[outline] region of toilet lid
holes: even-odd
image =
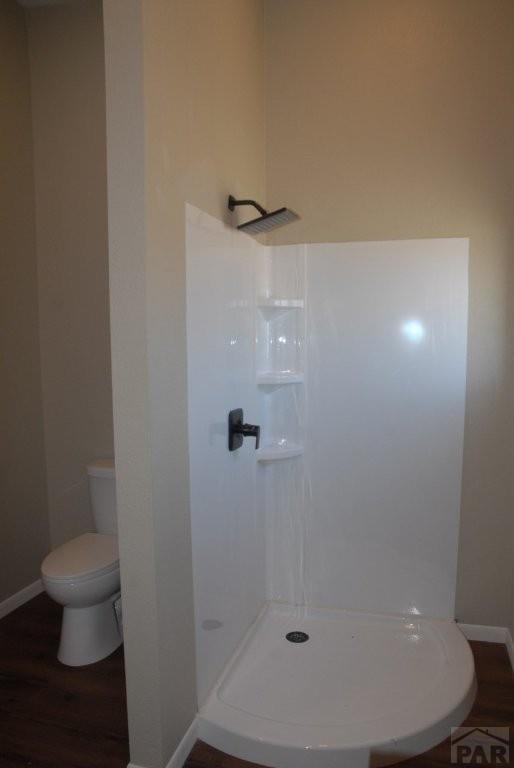
[[[117,536],[94,533],[87,533],[77,537],[52,551],[44,560],[42,566],[42,576],[53,579],[82,579],[103,574],[115,569],[119,566],[118,544]]]

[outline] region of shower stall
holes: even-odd
[[[360,768],[393,764],[441,742],[466,717],[475,696],[475,676],[470,648],[454,621],[466,372],[468,240],[448,239],[266,246],[189,205],[186,214],[189,427],[192,539],[200,738],[227,753],[275,768]],[[240,419],[260,429],[260,443],[242,437],[236,450],[228,450],[228,414],[238,408]]]

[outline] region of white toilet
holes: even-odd
[[[97,533],[83,534],[52,551],[44,560],[41,568],[43,584],[48,595],[64,607],[58,658],[62,663],[71,666],[82,666],[101,660],[113,652],[122,643],[114,603],[119,598],[120,582],[117,532],[115,478],[114,461],[110,459],[100,459],[91,463],[87,468],[91,505]]]

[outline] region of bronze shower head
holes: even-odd
[[[267,211],[254,200],[237,200],[230,194],[228,201],[228,207],[232,212],[236,206],[253,206],[260,212],[260,216],[242,224],[238,225],[238,229],[249,234],[259,234],[270,231],[283,225],[299,219],[298,214],[288,208],[283,207],[271,212]]]

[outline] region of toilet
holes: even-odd
[[[43,561],[41,571],[44,588],[50,597],[64,607],[58,656],[59,661],[68,666],[82,666],[96,662],[110,655],[123,642],[114,605],[120,595],[120,579],[117,532],[115,479],[114,461],[110,459],[99,459],[88,465],[87,470],[91,504],[96,532],[82,534],[52,551]]]

